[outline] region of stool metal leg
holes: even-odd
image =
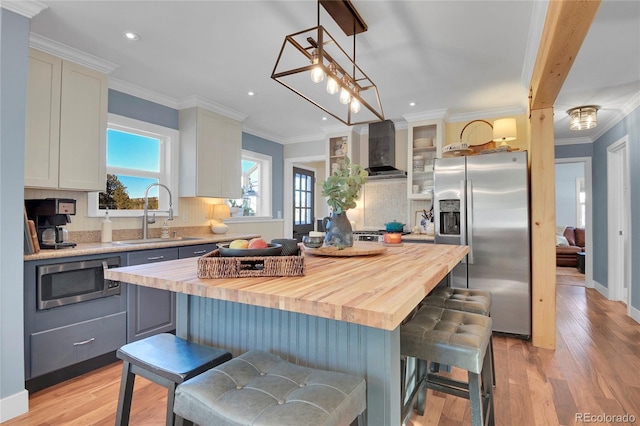
[[[484,413],[483,412],[483,401],[480,382],[480,375],[469,371],[468,373],[469,397],[471,409],[471,420],[473,426],[483,426]]]
[[[118,403],[116,418],[116,426],[125,426],[129,424],[129,419],[135,376],[131,371],[131,364],[125,360],[123,363],[123,368]]]
[[[416,362],[416,386],[421,386],[423,382],[421,379],[427,376],[427,360],[417,359]],[[422,385],[422,389],[418,389],[417,400],[416,402],[417,406],[417,411],[419,416],[423,416],[425,411],[426,403],[426,399],[427,387]]]
[[[172,383],[168,388],[167,408],[166,417],[166,426],[172,426],[175,421],[175,416],[173,410],[175,398],[175,390],[177,386],[177,383]]]

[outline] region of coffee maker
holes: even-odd
[[[42,249],[56,249],[73,247],[77,244],[68,241],[67,231],[63,226],[71,222],[71,215],[76,215],[76,200],[72,199],[54,198],[48,198],[46,199],[37,199],[25,200],[25,206],[28,218],[34,221],[37,233],[38,241]]]

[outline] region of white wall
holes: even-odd
[[[556,224],[559,226],[576,226],[577,210],[576,178],[584,178],[584,163],[560,163],[555,165],[556,193]]]

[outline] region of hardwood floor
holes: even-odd
[[[640,325],[626,316],[626,306],[619,302],[608,301],[594,290],[573,284],[564,285],[559,278],[557,289],[557,349],[553,351],[535,348],[529,342],[511,338],[495,337],[494,342],[497,382],[495,393],[496,425],[567,425],[582,424],[575,417],[585,412],[592,416],[606,415],[613,416],[626,414],[636,417],[633,422],[591,421],[598,424],[629,424],[640,425]],[[29,413],[1,424],[34,426],[63,425],[114,425],[121,370],[121,363],[114,364],[31,395]],[[429,391],[425,416],[413,415],[408,424],[415,426],[470,424],[469,403],[463,399]],[[166,389],[138,376],[135,386],[130,425],[164,425],[164,412],[166,404]],[[459,377],[460,370],[452,372]],[[575,280],[582,276],[576,272]]]

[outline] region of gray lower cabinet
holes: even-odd
[[[25,379],[30,383],[33,379],[42,381],[27,387],[33,391],[50,385],[66,378],[60,371],[65,368],[113,353],[126,342],[126,284],[122,284],[122,290],[120,294],[60,306],[47,309],[37,309],[37,302],[39,295],[37,268],[60,264],[99,260],[110,258],[119,258],[119,265],[125,265],[125,255],[111,253],[102,255],[71,256],[61,259],[57,258],[24,262],[24,333]],[[50,372],[56,377],[49,379],[41,379]],[[72,272],[68,279],[73,280],[75,276]]]
[[[159,333],[173,331],[176,327],[176,296],[173,292],[134,285],[128,285],[128,292],[127,309],[128,313],[127,334],[127,342],[139,340]],[[197,257],[216,249],[217,244],[202,244],[182,247],[131,252],[127,254],[128,266],[173,260],[180,258]]]
[[[31,375],[34,377],[87,360],[114,350],[125,344],[123,331],[126,324],[126,311],[116,314],[31,334],[31,348],[33,356],[31,363]]]
[[[128,319],[127,324],[127,342],[139,340],[156,334],[176,330],[176,294],[167,290],[162,290],[135,285],[128,285],[127,302]],[[180,249],[176,248],[158,249],[130,252],[127,256],[127,266],[160,262],[178,259]]]

